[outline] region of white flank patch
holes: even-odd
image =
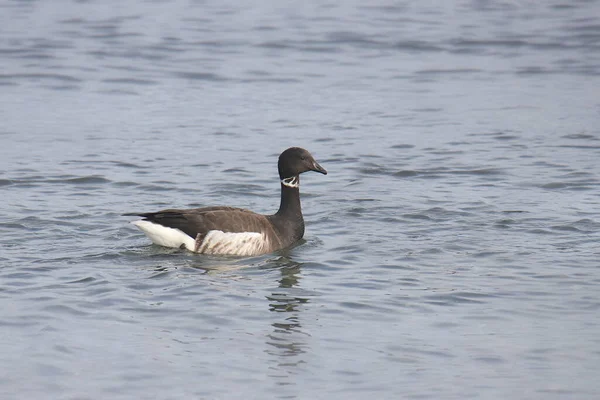
[[[267,242],[262,234],[257,232],[225,232],[218,230],[211,230],[206,235],[196,252],[207,254],[218,255],[228,255],[249,256],[262,254]]]
[[[135,225],[147,235],[153,243],[166,247],[179,248],[183,245],[189,250],[194,251],[195,245],[195,240],[191,237],[179,229],[171,228],[145,220],[139,220],[130,222]]]
[[[249,256],[263,254],[263,250],[268,244],[263,235],[257,232],[241,232],[237,233],[225,232],[218,230],[210,230],[196,251],[196,240],[178,229],[172,228],[144,220],[130,222],[135,225],[147,235],[153,243],[164,247],[179,248],[184,245],[186,249],[200,253],[215,255],[228,255]]]

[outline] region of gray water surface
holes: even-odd
[[[7,1],[0,4],[0,363],[0,398],[112,399],[270,399],[596,399],[600,397],[600,194],[600,1],[499,2],[461,1],[427,4],[404,2],[230,2]],[[305,146],[328,171],[330,175],[303,174],[301,191],[307,230],[304,242],[291,249],[256,258],[210,257],[154,246],[121,213],[228,204],[270,214],[279,206],[276,156],[288,146]]]

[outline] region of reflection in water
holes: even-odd
[[[270,376],[278,386],[295,385],[296,381],[296,376],[302,372],[302,367],[306,362],[304,355],[307,351],[307,338],[311,336],[303,330],[301,320],[302,312],[309,303],[311,293],[301,288],[301,264],[292,260],[289,254],[281,252],[275,257],[262,256],[253,258],[225,257],[212,257],[192,255],[185,253],[180,254],[183,259],[172,265],[161,265],[149,267],[153,273],[149,278],[158,278],[173,274],[185,273],[184,269],[188,268],[193,275],[201,274],[220,275],[229,279],[248,279],[248,275],[259,270],[266,270],[279,271],[280,276],[276,280],[277,284],[275,289],[270,290],[270,294],[266,296],[269,314],[266,319],[271,324],[265,331],[266,354],[270,356]]]
[[[276,379],[275,384],[280,385],[290,385],[295,384],[294,375],[299,372],[298,367],[305,362],[302,357],[307,346],[305,339],[309,335],[302,331],[300,320],[301,313],[305,304],[309,302],[308,298],[297,296],[297,287],[301,279],[300,275],[301,265],[283,257],[280,261],[286,260],[286,266],[280,268],[281,276],[277,290],[267,297],[270,312],[280,313],[282,319],[271,324],[273,332],[266,337],[267,353],[273,357],[274,371],[270,376]]]
[[[279,288],[291,288],[298,285],[299,281],[298,275],[300,272],[300,264],[295,263],[294,265],[285,267],[281,269],[282,278],[279,282],[280,284]]]

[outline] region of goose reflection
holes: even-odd
[[[277,313],[276,322],[271,323],[272,331],[266,338],[266,353],[272,356],[273,370],[271,377],[276,379],[277,385],[288,385],[296,383],[293,377],[298,373],[299,366],[306,363],[302,356],[307,350],[308,344],[306,340],[310,335],[303,330],[301,322],[301,315],[309,300],[307,293],[298,287],[301,279],[301,264],[284,257],[283,256],[279,263],[284,265],[279,268],[281,276],[278,281],[278,286],[267,298],[269,312]]]
[[[299,374],[307,363],[306,354],[310,345],[310,335],[302,325],[302,315],[310,303],[314,293],[302,288],[302,263],[293,260],[288,253],[281,252],[274,257],[259,257],[247,259],[216,257],[190,257],[181,262],[174,268],[163,266],[152,268],[157,275],[170,273],[174,273],[180,268],[189,268],[197,272],[214,276],[221,276],[231,279],[248,280],[250,275],[256,278],[257,269],[266,272],[258,274],[260,278],[255,281],[268,287],[268,283],[263,280],[268,279],[274,282],[276,287],[270,290],[266,296],[268,314],[265,319],[270,323],[265,330],[265,353],[268,354],[271,373],[270,376],[278,386],[292,385],[296,383],[295,376]],[[271,271],[277,274],[274,281],[272,275]],[[232,285],[227,285],[229,291]]]

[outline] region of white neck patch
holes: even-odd
[[[298,188],[299,186],[299,181],[298,176],[292,176],[294,177],[290,177],[282,179],[281,182],[283,185],[292,188]]]

